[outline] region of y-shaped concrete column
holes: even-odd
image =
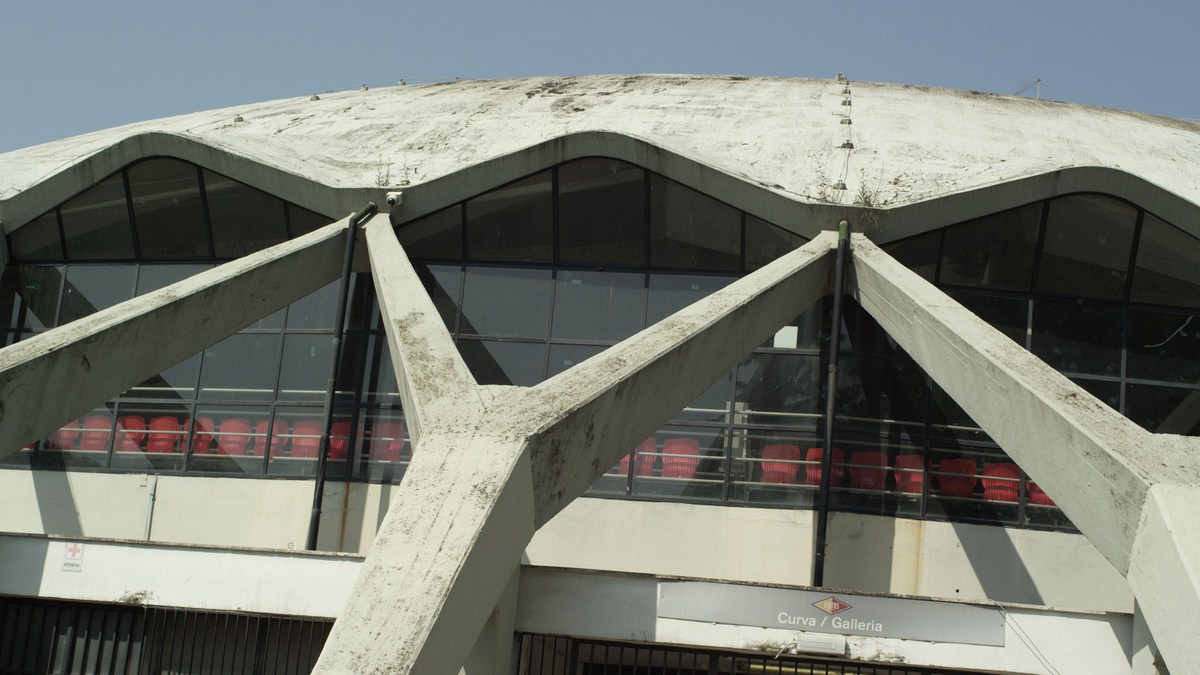
[[[858,234],[853,240],[857,300],[917,362],[1047,492],[1114,567],[1126,575],[1157,644],[1173,672],[1200,672],[1200,641],[1196,640],[1195,617],[1200,615],[1200,473],[1200,439],[1147,432],[1095,398],[981,320]]]
[[[315,673],[417,673],[435,675],[457,672],[507,585],[533,532],[641,441],[770,335],[828,292],[834,236],[829,234],[535,388],[479,387],[474,383],[385,218],[376,216],[365,227],[372,268],[407,415],[415,416],[417,440],[412,464],[369,553],[348,606],[335,623]]]
[[[139,383],[242,328],[312,292],[337,277],[347,221],[343,220],[298,238],[214,268],[157,291],[130,300],[0,350],[0,458],[14,452]]]

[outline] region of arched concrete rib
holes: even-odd
[[[859,302],[946,392],[1053,498],[1095,547],[1127,578],[1169,667],[1175,672],[1200,672],[1200,645],[1190,624],[1200,613],[1200,532],[1193,526],[1200,514],[1200,440],[1145,431],[1099,401],[876,247],[865,236],[853,235],[855,293]]]
[[[634,444],[649,435],[774,332],[828,292],[836,235],[829,233],[562,374],[534,388],[471,386],[433,303],[424,297],[393,233],[377,217],[368,226],[367,240],[389,335],[404,405],[417,408],[423,429],[412,462],[367,557],[348,605],[335,624],[314,673],[457,673],[506,588],[535,529],[584,490]],[[453,414],[459,405],[473,416],[464,419]],[[445,366],[447,382],[436,380]]]
[[[157,291],[143,295],[0,350],[0,458],[10,454],[139,383],[259,319],[324,286],[339,275],[346,223],[345,219],[298,238],[214,268]]]

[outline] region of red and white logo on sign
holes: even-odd
[[[71,559],[77,559],[81,558],[83,550],[83,545],[76,543],[70,543],[66,549],[66,558]]]
[[[833,615],[852,608],[852,606],[831,595],[830,597],[815,603],[812,605],[828,614]]]

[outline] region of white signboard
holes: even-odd
[[[813,590],[798,590],[704,582],[664,581],[659,584],[658,617],[835,634],[894,638],[938,642],[998,646],[1004,646],[1005,622],[1000,608],[960,603],[860,595]]]
[[[65,547],[64,556],[61,568],[64,571],[77,572],[82,572],[84,545],[76,542],[68,542]]]

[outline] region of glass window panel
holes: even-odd
[[[58,261],[64,258],[58,226],[56,211],[52,211],[19,228],[10,235],[10,241],[12,245],[11,257],[18,261]]]
[[[386,337],[381,335],[373,335],[369,337],[367,347],[368,357],[368,367],[364,380],[365,400],[370,403],[383,406],[401,406],[393,363],[387,343]]]
[[[724,496],[725,457],[727,442],[726,432],[718,428],[668,426],[654,435],[654,450],[640,455],[633,469],[632,494],[670,499],[695,500],[718,500]]]
[[[1200,241],[1158,218],[1148,213],[1144,216],[1131,294],[1132,301],[1171,305],[1200,306]]]
[[[280,334],[235,334],[204,350],[200,382],[200,398],[211,400],[268,400],[273,398],[279,367],[280,345]]]
[[[60,208],[68,256],[74,260],[93,259],[130,259],[134,257],[133,241],[122,174],[118,173],[63,204]]]
[[[827,345],[828,329],[828,310],[826,306],[829,296],[817,300],[807,309],[798,316],[783,326],[767,341],[762,346],[763,348],[811,351],[821,350]]]
[[[286,325],[287,329],[333,329],[336,316],[340,280],[331,283],[296,301],[288,307]]]
[[[213,238],[215,253],[218,258],[237,258],[281,242],[287,239],[284,204],[281,199],[216,173],[204,170],[204,186]]]
[[[473,267],[467,267],[460,333],[511,337],[546,337],[549,323],[552,282],[551,270]]]
[[[308,210],[291,203],[286,203],[289,226],[292,238],[294,238],[313,231],[334,222],[336,219]]]
[[[933,282],[936,274],[941,245],[942,231],[934,231],[925,234],[912,237],[884,245],[882,249],[902,264],[920,276],[928,281]]]
[[[184,464],[183,455],[186,449],[187,423],[190,416],[190,409],[187,405],[164,403],[121,403],[117,413],[116,434],[113,441],[112,468],[130,471],[181,471]]]
[[[72,265],[67,267],[66,278],[59,318],[59,326],[120,303],[133,297],[134,286],[137,268],[133,265]]]
[[[678,421],[717,423],[724,423],[729,422],[731,403],[734,394],[732,386],[733,374],[732,370],[722,375],[700,395],[671,419]]]
[[[1164,312],[1129,308],[1129,338],[1127,352],[1127,376],[1136,379],[1145,379],[1192,384],[1200,383],[1200,322],[1194,314]]]
[[[270,475],[314,476],[321,445],[321,438],[324,428],[324,413],[321,407],[306,407],[278,406],[275,411],[272,433],[272,440],[268,469]],[[334,422],[348,422],[343,415],[335,413]],[[344,426],[335,431],[346,431]]]
[[[658,268],[721,270],[740,270],[741,246],[741,215],[739,211],[708,196],[659,175],[650,174],[650,202],[651,266]]]
[[[50,468],[105,468],[108,464],[108,456],[113,440],[113,410],[108,407],[99,407],[79,418],[66,423],[60,430],[51,434],[43,441],[42,449],[37,456],[38,465]]]
[[[55,325],[55,319],[63,277],[64,268],[51,266],[8,266],[0,276],[0,328],[25,328],[39,330]]]
[[[948,289],[948,294],[967,309],[1021,346],[1026,347],[1026,326],[1028,322],[1028,301],[1023,298],[984,295]]]
[[[721,277],[686,275],[651,274],[649,280],[649,292],[646,324],[652,325],[683,308],[723,288],[737,279],[730,277]]]
[[[1120,352],[1122,340],[1122,320],[1120,308],[1081,301],[1044,300],[1035,301],[1033,313],[1032,352],[1061,372],[1115,376],[1120,376]]]
[[[431,265],[416,265],[416,270],[426,290],[446,325],[448,331],[455,332],[457,316],[463,281],[462,269],[457,266]]]
[[[143,161],[129,167],[127,171],[141,256],[149,258],[207,257],[209,252],[199,185],[197,168],[193,165],[173,159],[160,158]]]
[[[532,386],[542,382],[546,356],[546,345],[542,343],[502,342],[470,340],[461,340],[458,345],[461,355],[477,381],[481,385],[497,384],[502,385]]]
[[[279,374],[279,386],[278,401],[306,401],[319,402],[324,400],[333,356],[333,336],[328,334],[315,335],[305,334],[286,334],[284,338],[282,363]]]
[[[151,398],[184,400],[194,398],[200,366],[200,354],[195,354],[181,362],[149,378],[127,391],[123,396],[127,398]]]
[[[588,345],[573,345],[551,344],[549,354],[549,363],[547,379],[567,370],[603,351],[607,347]]]
[[[646,296],[645,275],[641,273],[601,272],[560,270],[556,277],[552,336],[557,339],[581,339],[617,342],[641,330]]]
[[[238,475],[261,474],[265,467],[265,448],[270,429],[268,424],[258,424],[270,416],[269,406],[197,405],[195,417],[198,427],[189,429],[192,440],[188,469],[194,471]]]
[[[603,158],[588,158],[567,163],[559,167],[560,258],[564,263],[605,264],[641,267],[645,265],[645,172],[641,168],[618,160]]]
[[[807,239],[776,226],[749,214],[745,214],[745,265],[748,272],[759,268],[806,243]]]
[[[462,260],[462,206],[455,205],[403,225],[397,231],[397,237],[409,258],[416,260]]]
[[[402,479],[405,466],[412,456],[413,447],[403,415],[398,412],[367,410],[363,412],[365,424],[365,443],[366,449],[362,454],[360,462],[356,464],[358,477],[373,481],[397,483]]]
[[[1085,194],[1053,199],[1048,213],[1044,245],[1038,276],[1038,290],[1081,297],[1123,298],[1132,241],[1138,210],[1127,203],[1102,195]]]
[[[925,420],[928,385],[923,371],[913,362],[907,359],[881,358],[851,356],[840,359],[836,410],[838,414],[863,420],[872,420],[868,424],[874,424],[874,420],[888,420],[906,422],[921,422]]]
[[[736,393],[736,423],[760,426],[812,427],[823,410],[821,385],[824,373],[817,355],[755,353],[746,358],[737,368]]]
[[[941,263],[940,283],[990,287],[1028,291],[1031,284],[1043,203],[1039,202],[984,217],[946,228]]]
[[[1200,390],[1131,384],[1126,386],[1125,415],[1150,432],[1196,436],[1200,435]]]
[[[553,262],[553,216],[551,171],[545,171],[489,192],[466,202],[467,255],[470,260],[523,262]]]

